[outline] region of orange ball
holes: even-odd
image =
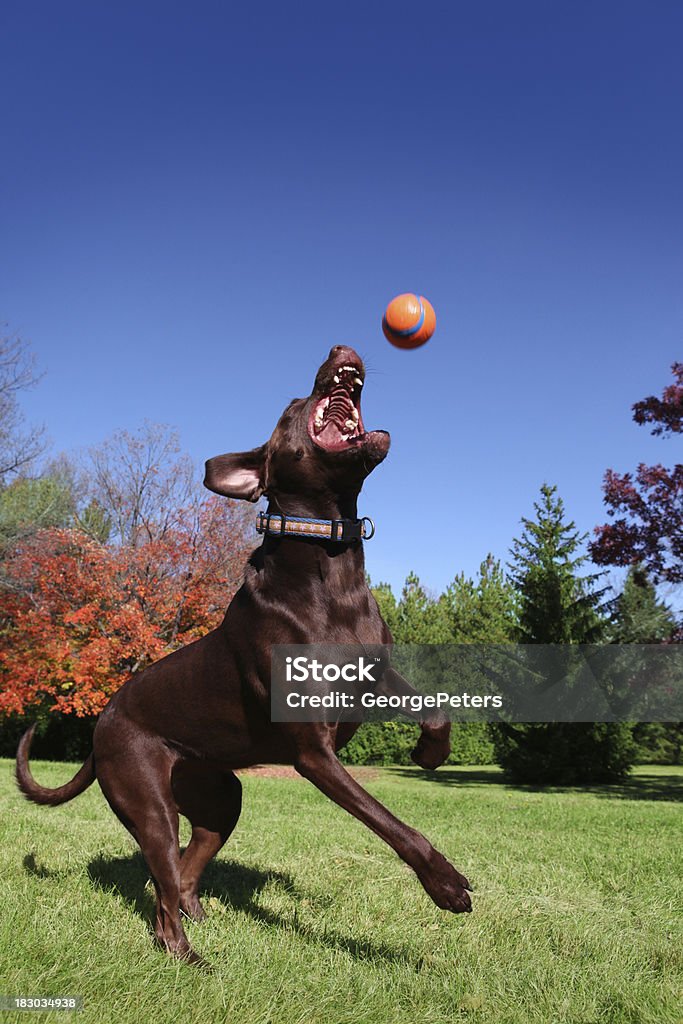
[[[402,349],[411,349],[419,347],[431,338],[436,326],[436,317],[434,309],[429,301],[422,296],[411,293],[403,293],[394,298],[388,305],[382,321],[382,329],[387,339],[395,346]]]

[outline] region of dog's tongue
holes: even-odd
[[[334,422],[328,421],[322,430],[317,435],[317,441],[326,447],[339,447],[344,444],[340,430]]]

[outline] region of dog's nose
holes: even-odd
[[[337,345],[332,347],[328,358],[332,359],[336,359],[343,356],[350,361],[358,361],[358,356],[354,349],[349,346]]]

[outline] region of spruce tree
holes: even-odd
[[[658,599],[656,589],[643,566],[636,564],[630,568],[621,593],[612,604],[612,622],[609,630],[611,642],[624,644],[628,643],[649,644],[657,643],[671,638],[676,628],[676,620],[667,605]]]
[[[519,596],[519,621],[515,638],[522,644],[595,644],[604,637],[607,623],[603,598],[606,588],[597,587],[599,573],[580,574],[587,557],[579,552],[587,536],[581,535],[573,522],[566,522],[564,506],[555,486],[543,484],[539,501],[535,503],[535,519],[523,519],[523,535],[512,543],[510,573]],[[496,734],[498,760],[512,781],[540,785],[567,785],[616,781],[624,776],[631,764],[634,753],[630,727],[626,724],[556,722],[502,727]]]
[[[613,643],[632,644],[654,644],[670,640],[676,631],[676,620],[668,606],[658,599],[656,589],[643,565],[635,564],[629,571],[621,593],[613,603],[610,637]],[[639,722],[633,727],[633,738],[637,746],[637,760],[641,763],[680,763],[683,746],[683,726],[679,723],[651,722]]]
[[[517,589],[519,598],[519,621],[515,636],[518,642],[528,644],[596,643],[602,638],[605,626],[602,601],[606,588],[596,589],[596,583],[601,574],[578,575],[588,556],[577,553],[588,537],[579,533],[574,522],[565,522],[564,504],[554,485],[542,484],[540,501],[534,503],[536,520],[522,519],[524,530],[520,539],[514,539],[511,551],[510,576]]]

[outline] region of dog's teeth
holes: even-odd
[[[340,382],[340,378],[338,374],[336,375],[335,375],[333,379],[335,383],[339,383]]]
[[[359,420],[359,415],[358,411],[355,407],[352,412],[351,417],[355,424],[357,424]]]
[[[345,422],[344,426],[352,433],[355,429],[356,424],[355,423],[353,419],[349,419]]]
[[[361,378],[355,376],[354,380],[356,384],[360,387],[364,386],[363,385],[363,382]]]

